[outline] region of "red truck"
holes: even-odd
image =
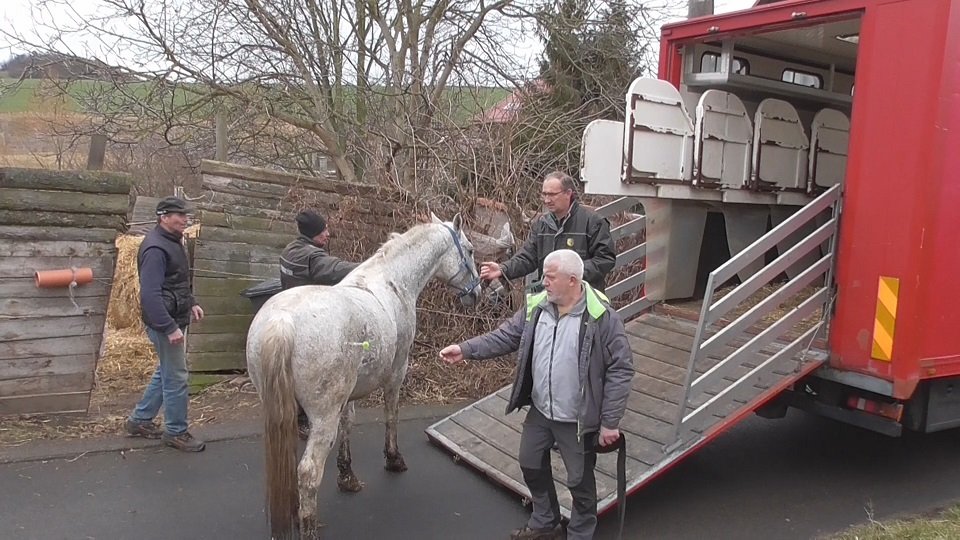
[[[658,77],[633,80],[626,94],[624,121],[594,120],[584,132],[580,175],[587,193],[619,197],[597,211],[610,216],[642,206],[643,218],[613,228],[613,238],[623,239],[645,227],[646,243],[628,248],[617,258],[621,272],[645,253],[644,269],[608,285],[607,291],[626,320],[637,373],[621,429],[626,433],[632,471],[627,490],[633,491],[753,413],[776,418],[792,406],[896,437],[905,429],[929,432],[960,426],[960,311],[953,306],[960,294],[960,0],[783,0],[759,3],[748,10],[687,20],[662,27]],[[514,421],[497,412],[503,390],[428,428],[430,437],[521,494],[526,490],[505,459],[520,434]],[[600,509],[610,508],[616,498],[610,482],[600,484]],[[600,460],[600,478],[614,479],[612,464]]]
[[[829,320],[818,336],[827,361],[767,403],[767,413],[786,403],[891,434],[898,434],[901,427],[930,432],[960,425],[960,313],[952,306],[960,297],[960,254],[953,235],[960,229],[960,156],[960,2],[945,0],[787,0],[761,3],[748,10],[669,24],[662,29],[658,80],[635,81],[627,97],[627,122],[592,124],[585,135],[583,176],[589,193],[638,197],[647,211],[647,296],[656,302],[693,296],[698,288],[692,268],[714,270],[717,261],[702,244],[716,238],[703,214],[722,214],[730,253],[742,252],[756,238],[833,186],[838,186],[836,231],[830,264]],[[829,250],[825,249],[795,266],[796,274]],[[622,140],[623,158],[611,154],[612,139]]]

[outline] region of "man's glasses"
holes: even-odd
[[[552,192],[541,192],[541,197],[545,199],[550,198],[552,198],[566,192],[566,190],[562,191]]]

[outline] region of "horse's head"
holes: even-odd
[[[479,301],[481,292],[480,280],[474,259],[474,248],[462,229],[462,219],[460,214],[456,215],[452,222],[443,222],[431,213],[433,223],[441,225],[449,234],[449,247],[444,251],[437,270],[436,276],[457,292],[463,306],[472,307]]]

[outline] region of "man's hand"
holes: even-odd
[[[460,345],[449,345],[440,351],[440,356],[447,364],[466,363]]]
[[[601,446],[608,446],[615,443],[620,437],[620,433],[619,429],[609,429],[601,426],[600,431],[599,437],[599,441]]]
[[[203,319],[204,315],[202,308],[198,305],[194,305],[192,308],[192,315],[194,321],[199,321]]]
[[[170,344],[174,345],[178,345],[184,341],[184,335],[180,328],[177,328],[176,330],[167,336]]]
[[[502,272],[498,263],[492,262],[481,262],[480,278],[485,281],[490,281],[502,277]]]

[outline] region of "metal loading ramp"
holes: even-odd
[[[629,494],[705,444],[824,363],[829,356],[824,350],[835,291],[832,276],[841,200],[841,185],[834,185],[709,274],[699,316],[661,304],[626,324],[635,373],[625,415],[619,427],[627,436],[627,490]],[[505,415],[510,387],[506,387],[427,428],[428,437],[500,484],[528,498],[517,459],[524,413]],[[598,511],[603,512],[614,506],[616,498],[616,455],[598,455],[597,465]],[[566,475],[559,455],[551,459],[562,513],[569,517],[572,502],[564,483]],[[607,288],[611,298],[643,281],[645,270]],[[626,321],[653,303],[644,297],[617,310]],[[628,206],[630,201],[622,198],[606,207]],[[631,252],[646,248],[642,245],[618,255],[618,263]]]
[[[634,356],[635,376],[625,415],[620,427],[627,437],[627,491],[631,493],[732,426],[781,391],[822,364],[828,356],[823,350],[811,347],[817,327],[811,329],[790,343],[775,341],[751,354],[741,354],[757,336],[747,334],[724,347],[714,348],[714,352],[698,362],[694,379],[712,380],[708,375],[725,359],[736,358],[737,363],[723,367],[723,375],[688,402],[682,417],[678,405],[684,398],[684,390],[697,328],[696,322],[658,312],[643,314],[625,326]],[[425,431],[431,440],[500,484],[526,498],[529,494],[524,485],[517,459],[524,412],[504,414],[510,390],[508,386],[432,425]],[[608,510],[616,504],[616,456],[612,453],[598,456],[596,471],[599,513]],[[562,512],[568,518],[572,502],[565,485],[566,473],[557,453],[551,460]],[[684,419],[678,434],[678,418]]]

